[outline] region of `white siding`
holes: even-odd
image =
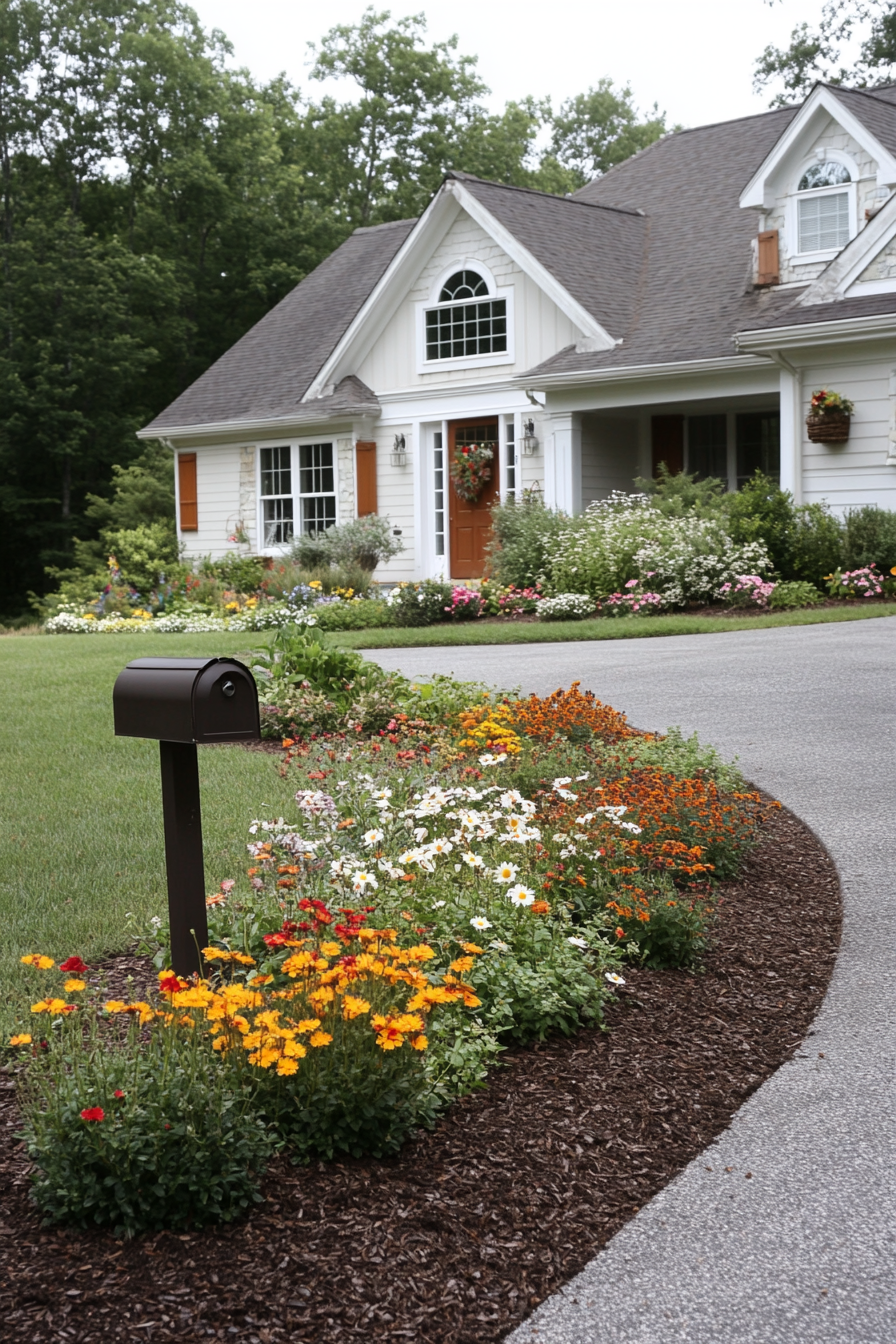
[[[391,560],[377,567],[373,577],[380,583],[393,583],[413,580],[416,576],[416,534],[414,514],[414,477],[417,446],[413,440],[411,424],[397,425],[391,424],[387,427],[378,427],[374,435],[376,439],[378,514],[388,518],[393,528],[400,528],[404,550]],[[401,433],[405,435],[407,464],[403,467],[392,466],[390,459],[395,435]]]
[[[419,278],[356,371],[363,382],[378,392],[495,379],[503,380],[532,367],[579,339],[582,333],[541,290],[466,213],[461,213],[432,255]],[[514,287],[514,362],[473,368],[443,369],[429,373],[418,373],[416,304],[430,300],[434,283],[446,268],[459,261],[481,261],[489,269],[499,288]]]
[[[639,473],[639,420],[635,418],[615,418],[584,415],[582,419],[582,503],[583,509],[594,500],[607,498],[614,490],[628,492],[634,491],[634,479]]]
[[[849,440],[844,445],[829,445],[810,442],[803,426],[803,498],[806,503],[825,500],[840,514],[852,506],[875,504],[883,508],[896,509],[896,464],[887,464],[891,443],[894,359],[882,352],[877,359],[841,349],[804,367],[802,382],[804,404],[807,412],[812,392],[823,387],[839,391],[854,402],[856,410],[852,419]]]
[[[255,448],[248,445],[221,445],[196,449],[197,470],[198,531],[180,534],[188,559],[208,555],[217,558],[247,549],[227,540],[241,520],[250,538],[250,551],[256,550],[255,469]]]

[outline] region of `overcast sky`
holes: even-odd
[[[657,102],[671,123],[692,126],[763,111],[770,97],[752,93],[753,62],[768,43],[783,46],[797,22],[816,22],[822,0],[778,0],[772,9],[764,0],[613,0],[546,0],[497,3],[493,0],[420,0],[416,3],[384,2],[376,8],[391,9],[393,16],[425,12],[433,41],[458,33],[460,52],[478,55],[480,75],[493,92],[491,102],[496,111],[512,98],[550,95],[555,104],[608,76],[618,85],[629,83],[641,109]],[[366,5],[357,0],[191,0],[205,26],[222,28],[235,46],[235,59],[263,81],[284,70],[293,82],[307,88],[308,44],[337,23],[357,23]]]

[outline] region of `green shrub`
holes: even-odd
[[[842,565],[843,570],[857,570],[875,564],[882,575],[888,575],[892,567],[896,565],[896,512],[870,505],[848,511],[845,521],[843,542]]]
[[[369,575],[377,565],[403,552],[403,544],[395,532],[388,518],[380,515],[368,515],[337,526],[331,526],[323,532],[305,533],[296,538],[292,551],[292,559],[305,569],[322,568],[331,565],[343,567],[358,567]]]
[[[769,598],[769,608],[779,610],[789,610],[816,605],[824,600],[823,594],[811,583],[800,581],[778,582]]]
[[[809,585],[819,585],[825,577],[840,565],[843,546],[843,525],[824,503],[814,503],[794,508],[790,544],[790,568],[788,572],[781,571],[781,577],[786,580],[800,580]],[[773,606],[780,606],[780,602],[771,602]]]
[[[729,533],[734,541],[743,544],[754,542],[763,542],[775,573],[785,578],[794,577],[792,556],[793,548],[794,513],[792,497],[775,482],[758,471],[739,491],[724,496],[724,512]]]
[[[45,1055],[38,1049],[20,1085],[26,1151],[34,1166],[33,1196],[42,1214],[50,1221],[85,1228],[103,1227],[120,1236],[234,1220],[258,1200],[257,1179],[273,1147],[271,1136],[255,1112],[250,1090],[230,1082],[206,1035],[181,1030],[155,1034],[142,1043],[135,1024],[124,1040],[99,1039],[94,1021],[85,1043],[80,1020],[65,1020]]]
[[[700,743],[696,732],[686,739],[678,726],[671,726],[660,736],[634,737],[626,740],[625,753],[633,768],[655,767],[680,779],[702,777],[711,779],[723,792],[738,792],[746,787],[743,777],[735,762],[726,762],[713,746]]]
[[[546,507],[540,494],[527,491],[519,501],[512,499],[504,504],[496,504],[492,510],[492,540],[488,550],[488,570],[497,583],[521,589],[532,587],[542,578],[550,578],[556,540],[568,521],[565,515]]]
[[[198,570],[200,575],[215,579],[227,590],[247,595],[251,595],[257,592],[267,571],[267,563],[264,557],[234,553],[216,560],[206,557],[199,563]]]
[[[384,600],[368,600],[344,602],[313,608],[316,619],[316,628],[322,631],[341,631],[348,630],[384,628],[395,624],[392,611]]]
[[[176,535],[167,523],[156,521],[117,531],[107,531],[103,534],[110,553],[115,556],[124,580],[135,587],[146,602],[159,583],[160,577],[178,561],[178,545]]]
[[[401,627],[418,627],[430,625],[448,619],[446,608],[451,606],[452,590],[451,585],[435,580],[426,580],[421,583],[400,585],[387,597],[394,624]]]
[[[698,481],[696,474],[670,473],[664,463],[660,463],[658,476],[653,479],[635,478],[634,483],[636,489],[649,496],[652,504],[666,516],[682,516],[689,513],[705,516],[718,513],[724,506],[726,486],[720,479],[709,477]]]

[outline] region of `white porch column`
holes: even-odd
[[[544,487],[545,503],[550,507],[560,509],[569,514],[580,513],[582,506],[581,424],[581,416],[577,413],[552,413],[548,419],[545,446],[545,474]]]
[[[802,466],[803,411],[802,404],[802,379],[801,370],[781,365],[780,370],[780,485],[782,489],[790,491],[796,504],[801,504],[803,497]]]

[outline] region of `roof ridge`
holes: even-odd
[[[471,174],[450,170],[446,175],[446,179],[473,181],[505,190],[535,195],[541,199],[552,199],[563,203],[583,206],[587,208],[604,210],[636,217],[644,217],[644,212],[637,208],[584,201],[578,199],[578,193],[566,195],[542,191],[538,188],[498,182]]]
[[[820,81],[819,82],[836,94],[841,93],[845,93],[864,96],[872,98],[887,107],[893,107],[894,104],[876,97],[876,91],[871,89],[863,88],[853,88],[843,85],[831,84]],[[890,83],[877,86],[877,91],[887,89],[896,88],[896,83]]]
[[[392,221],[386,221],[378,224],[365,226],[359,226],[354,229],[351,236],[364,233],[369,233],[374,231],[390,229],[401,225],[414,224],[417,222],[417,217],[410,217],[410,218]]]

